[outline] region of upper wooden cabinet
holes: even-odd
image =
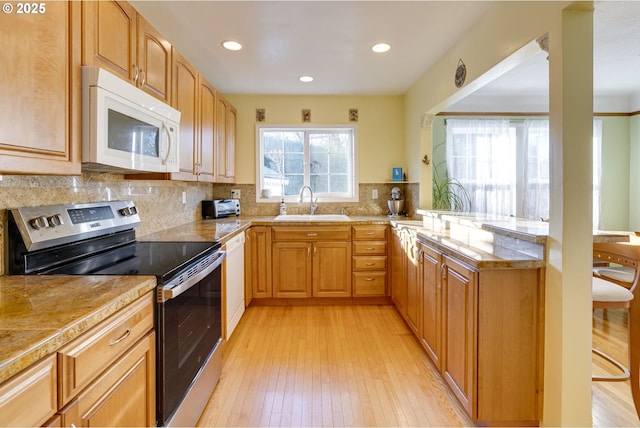
[[[82,52],[82,64],[102,67],[131,82],[153,96],[166,102],[170,102],[171,76],[171,45],[127,2],[112,1],[82,1],[82,23],[83,29]]]
[[[218,97],[216,116],[216,131],[215,154],[215,181],[223,183],[231,183],[235,182],[235,139],[236,131],[237,111],[228,101],[221,97]]]
[[[197,128],[198,122],[199,100],[199,75],[196,69],[177,52],[174,49],[173,56],[172,67],[173,89],[173,99],[172,106],[181,112],[179,142],[179,172],[171,174],[172,178],[176,179],[197,181],[197,158],[198,132]]]
[[[80,32],[80,4],[76,2],[47,2],[45,14],[5,14],[0,21],[0,37],[2,41],[2,55],[6,60],[0,61],[0,91],[3,100],[0,104],[0,173],[31,174],[80,175],[80,104],[81,88],[79,36]]]
[[[170,105],[181,112],[179,142],[179,171],[174,173],[148,173],[125,175],[130,179],[165,179],[189,181],[214,182],[214,165],[216,130],[216,117],[218,105],[216,91],[180,53],[173,49],[172,55],[172,101]]]

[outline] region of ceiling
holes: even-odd
[[[222,93],[233,94],[322,95],[387,95],[404,93],[492,5],[491,1],[263,1],[131,1],[137,10],[150,22]],[[594,111],[640,111],[640,25],[640,1],[598,1],[594,15]],[[497,79],[446,110],[451,111],[548,111],[548,66],[545,53],[541,52],[531,60]],[[222,49],[221,42],[232,38],[244,44],[242,50],[233,52]],[[393,46],[388,53],[374,54],[369,48],[381,40]],[[312,75],[315,81],[305,84],[297,81],[301,75]]]

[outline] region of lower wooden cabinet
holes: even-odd
[[[269,298],[273,297],[272,290],[272,260],[271,227],[267,226],[252,226],[247,232],[246,236],[245,251],[245,285],[248,289],[245,293],[245,303],[247,306],[252,299]]]
[[[477,294],[477,271],[461,264],[444,255],[443,264],[442,289],[443,319],[442,317],[443,358],[441,364],[441,371],[445,380],[460,402],[470,415],[474,415],[475,393],[476,384],[475,380],[476,372],[474,364],[476,360],[476,316],[477,306],[476,302]]]
[[[349,226],[313,227],[289,226],[272,227],[272,260],[273,298],[339,297],[351,297],[352,293],[351,272],[351,230]]]
[[[93,383],[77,395],[61,412],[63,426],[89,427],[94,426],[155,426],[155,333],[150,333],[141,340],[96,379]]]
[[[394,227],[392,235],[391,261],[392,301],[415,335],[418,335],[418,328],[420,321],[420,302],[421,290],[419,282],[419,260],[415,229],[406,227]]]
[[[273,297],[284,298],[329,297],[351,297],[351,251],[350,242],[274,242],[272,247],[273,267]]]
[[[50,355],[0,385],[0,426],[40,426],[44,424],[57,412],[57,367],[55,355]]]
[[[476,269],[453,257],[443,253],[426,242],[419,242],[421,305],[420,342],[452,391],[474,422],[483,425],[537,425],[542,417],[544,290],[544,268],[498,268]]]
[[[352,263],[353,275],[352,279],[353,293],[353,297],[374,297],[387,295],[387,234],[388,226],[384,225],[354,225],[352,228],[353,242]]]
[[[442,254],[437,250],[430,248],[419,242],[419,248],[422,288],[422,312],[420,330],[420,340],[423,347],[437,368],[441,369],[441,360],[442,350],[441,346],[442,330],[442,300],[441,295],[442,291],[441,284],[443,269],[441,262],[442,258]]]

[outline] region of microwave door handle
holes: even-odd
[[[166,155],[162,160],[162,165],[166,165],[167,162],[171,153],[171,149],[173,144],[172,137],[166,122],[163,122],[163,131],[166,133],[167,137],[168,145]]]

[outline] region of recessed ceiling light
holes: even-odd
[[[242,45],[238,42],[232,40],[228,40],[223,42],[222,45],[225,49],[233,51],[237,51],[242,49]]]
[[[373,45],[371,48],[372,51],[378,53],[383,53],[389,51],[391,47],[388,43],[380,43]]]
[[[314,80],[312,76],[305,76],[307,75],[299,77],[299,79],[300,81],[306,83],[312,82]]]

